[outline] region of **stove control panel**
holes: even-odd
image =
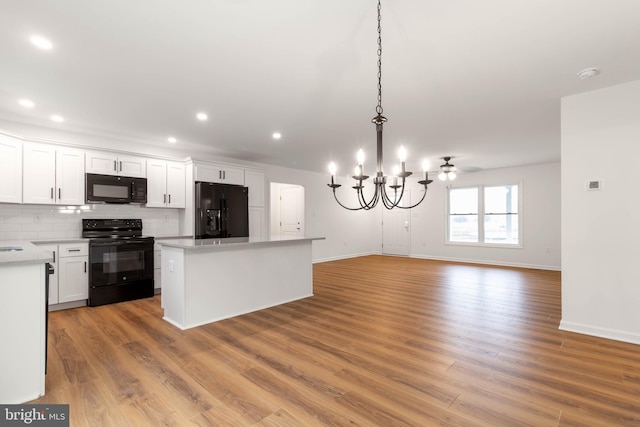
[[[82,236],[91,238],[96,237],[121,236],[140,236],[143,228],[141,219],[82,219]]]

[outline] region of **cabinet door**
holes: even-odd
[[[245,173],[245,185],[249,188],[248,201],[248,206],[253,207],[264,207],[264,173],[255,171],[249,171],[248,169]]]
[[[244,169],[233,168],[227,167],[222,167],[222,183],[241,185],[245,185],[244,174]]]
[[[87,173],[114,175],[118,175],[118,170],[117,155],[113,153],[96,151],[86,151],[85,169]]]
[[[145,158],[132,156],[127,156],[119,155],[117,160],[118,170],[118,174],[122,176],[146,178],[147,176],[147,172],[146,167],[147,163]]]
[[[167,199],[166,194],[167,194],[166,183],[166,161],[154,160],[149,159],[147,162],[147,200],[146,207],[165,207]]]
[[[185,198],[186,194],[186,186],[185,165],[177,162],[167,162],[167,192],[168,196],[167,201],[167,206],[173,208],[185,208],[186,206]]]
[[[85,159],[83,151],[74,149],[58,149],[56,152],[56,180],[57,188],[56,190],[57,204],[70,205],[81,205],[85,203],[85,176],[84,171]]]
[[[50,263],[53,267],[54,273],[49,275],[49,305],[56,304],[58,303],[58,267],[57,263],[58,259],[58,245],[52,244],[47,244],[43,245],[37,244],[38,248],[52,253],[53,259]]]
[[[18,140],[4,135],[0,135],[0,202],[11,203],[22,203],[22,143]]]
[[[220,168],[214,165],[195,165],[195,181],[212,182],[218,183],[222,181],[222,173]]]
[[[88,298],[88,256],[82,256],[78,257],[58,258],[59,273],[58,278],[58,292],[59,296],[58,301],[60,303],[83,300]]]
[[[27,143],[24,145],[23,188],[23,203],[34,204],[55,204],[56,192],[56,151],[55,146],[45,144]]]

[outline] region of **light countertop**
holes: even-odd
[[[235,238],[215,239],[176,239],[157,241],[158,245],[184,249],[221,249],[233,247],[244,246],[280,244],[284,244],[299,241],[303,241],[324,240],[324,237],[311,237],[279,238],[256,238],[239,237]]]
[[[0,267],[4,265],[29,264],[52,262],[53,260],[52,252],[41,249],[29,241],[19,240],[4,240],[0,242]],[[2,251],[1,248],[22,248],[22,250],[12,251]]]

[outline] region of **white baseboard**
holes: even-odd
[[[378,255],[381,253],[372,251],[373,252],[368,252],[351,254],[347,254],[333,257],[321,258],[312,260],[312,264],[339,260],[346,259],[354,258],[371,255]]]
[[[488,265],[512,267],[533,269],[557,271],[562,271],[560,266],[542,265],[519,263],[513,263],[497,261],[487,261],[471,259],[427,256],[410,254],[408,257],[412,258],[433,260],[440,261],[455,262]],[[349,254],[339,256],[315,259],[311,263],[319,263],[351,258],[372,255],[402,256],[400,255],[389,255],[376,251],[372,251],[372,252]]]
[[[559,326],[560,330],[609,339],[635,344],[640,344],[640,334],[624,331],[606,328],[562,320]]]
[[[434,260],[465,263],[500,266],[511,267],[545,270],[557,271],[561,271],[561,267],[549,265],[541,265],[521,263],[517,263],[498,261],[493,260],[489,261],[482,260],[458,258],[444,257],[438,257],[419,255],[409,255],[409,257],[413,258]]]

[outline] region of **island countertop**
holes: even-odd
[[[53,257],[51,252],[41,249],[29,241],[19,240],[0,240],[0,266],[5,265],[28,264],[33,264],[49,262],[53,262]]]
[[[256,246],[301,241],[325,240],[325,237],[298,237],[288,238],[284,237],[280,238],[257,238],[237,237],[235,238],[213,239],[176,239],[156,241],[157,244],[164,246],[190,250],[191,249],[197,250],[202,249],[221,249],[240,246]]]

